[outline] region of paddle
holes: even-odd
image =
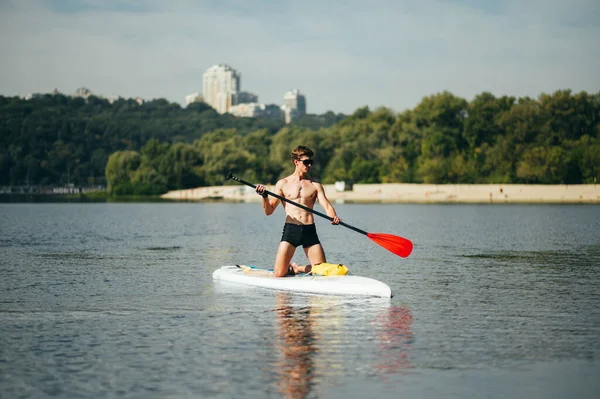
[[[339,224],[361,234],[365,235],[374,242],[395,254],[402,257],[408,257],[412,251],[413,245],[411,241],[405,238],[389,234],[377,233],[370,233],[362,230],[341,221]],[[334,219],[327,215],[292,201],[286,198],[269,191],[265,190],[265,193],[285,202],[332,221]],[[256,185],[248,182],[235,176],[230,172],[227,177],[228,180],[231,179],[256,189]]]

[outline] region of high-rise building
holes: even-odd
[[[293,118],[306,114],[306,100],[305,96],[300,93],[298,89],[293,89],[293,90],[286,92],[284,96],[284,100],[283,104],[281,108],[284,113],[286,123],[290,123]]]
[[[218,64],[207,69],[203,76],[203,93],[204,101],[222,114],[228,112],[231,107],[237,103],[237,96],[240,89],[241,74],[229,66],[224,64]]]
[[[300,93],[298,89],[294,89],[284,94],[284,105],[288,106],[290,109],[294,109],[297,111],[298,115],[302,115],[306,114],[306,100],[305,96]]]

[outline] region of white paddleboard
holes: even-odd
[[[243,265],[223,266],[213,272],[213,279],[252,286],[288,291],[329,295],[347,295],[366,296],[385,297],[390,298],[392,294],[389,286],[382,282],[371,278],[353,275],[333,276],[320,276],[304,275],[275,278],[273,273],[264,269],[254,269],[250,271]],[[245,273],[243,268],[247,269]]]

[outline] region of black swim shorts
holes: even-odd
[[[306,225],[302,225],[287,223],[285,223],[282,236],[281,241],[285,241],[290,243],[295,247],[301,245],[305,248],[307,248],[320,243],[319,239],[317,235],[316,228],[315,224]]]

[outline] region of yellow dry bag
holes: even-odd
[[[348,274],[348,268],[344,265],[340,264],[322,263],[317,264],[313,265],[311,270],[311,274],[316,275],[325,276],[340,275],[344,275]]]

